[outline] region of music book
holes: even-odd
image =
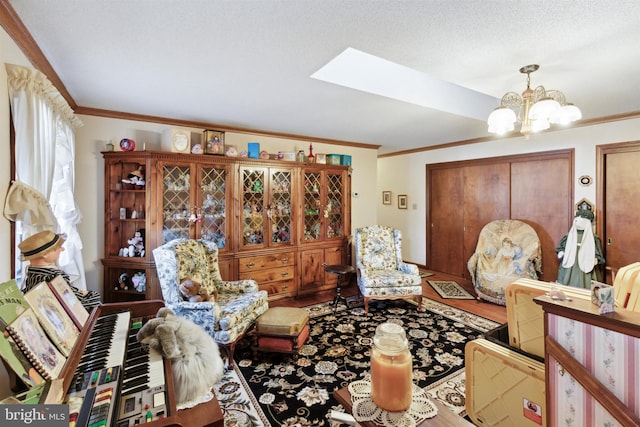
[[[69,315],[76,326],[81,331],[89,317],[89,313],[77,297],[73,292],[70,285],[67,282],[62,276],[56,276],[48,285],[60,303]]]
[[[80,334],[80,330],[76,326],[66,311],[60,303],[46,282],[41,282],[27,292],[24,296],[29,303],[44,330],[59,350],[65,357],[69,356],[77,339]]]
[[[6,326],[14,321],[20,313],[29,308],[28,303],[19,289],[16,281],[14,279],[0,284],[0,355],[4,361],[6,366],[29,388],[31,388],[45,383],[44,379],[6,331]]]
[[[44,378],[47,380],[57,379],[66,361],[66,359],[49,338],[41,326],[32,308],[28,308],[19,315],[6,329],[18,346]]]
[[[38,404],[61,403],[59,402],[50,401],[51,388],[54,381],[43,381],[42,383],[27,390],[8,397],[0,401],[0,404]],[[58,382],[63,380],[59,379]]]

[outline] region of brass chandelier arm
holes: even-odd
[[[502,97],[500,107],[506,107],[511,109],[518,113],[522,104],[523,99],[519,93],[513,92],[508,92]]]

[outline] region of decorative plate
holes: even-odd
[[[125,138],[120,141],[120,147],[122,151],[134,151],[135,149],[135,141],[131,139]]]
[[[582,186],[587,186],[591,185],[592,181],[592,179],[591,177],[587,175],[584,175],[579,178],[579,181]]]

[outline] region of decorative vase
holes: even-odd
[[[311,143],[309,147],[308,163],[314,163],[315,159],[314,155],[313,154],[313,148]]]

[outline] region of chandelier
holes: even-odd
[[[521,67],[520,72],[527,75],[527,87],[521,95],[515,92],[508,92],[502,97],[500,106],[491,113],[487,121],[489,133],[504,134],[514,130],[516,122],[520,122],[520,131],[527,139],[530,133],[538,132],[549,128],[551,124],[558,124],[565,125],[583,118],[579,108],[572,104],[566,102],[564,94],[557,90],[546,90],[543,86],[539,86],[532,90],[530,86],[530,74],[538,70],[540,65],[533,64]]]

